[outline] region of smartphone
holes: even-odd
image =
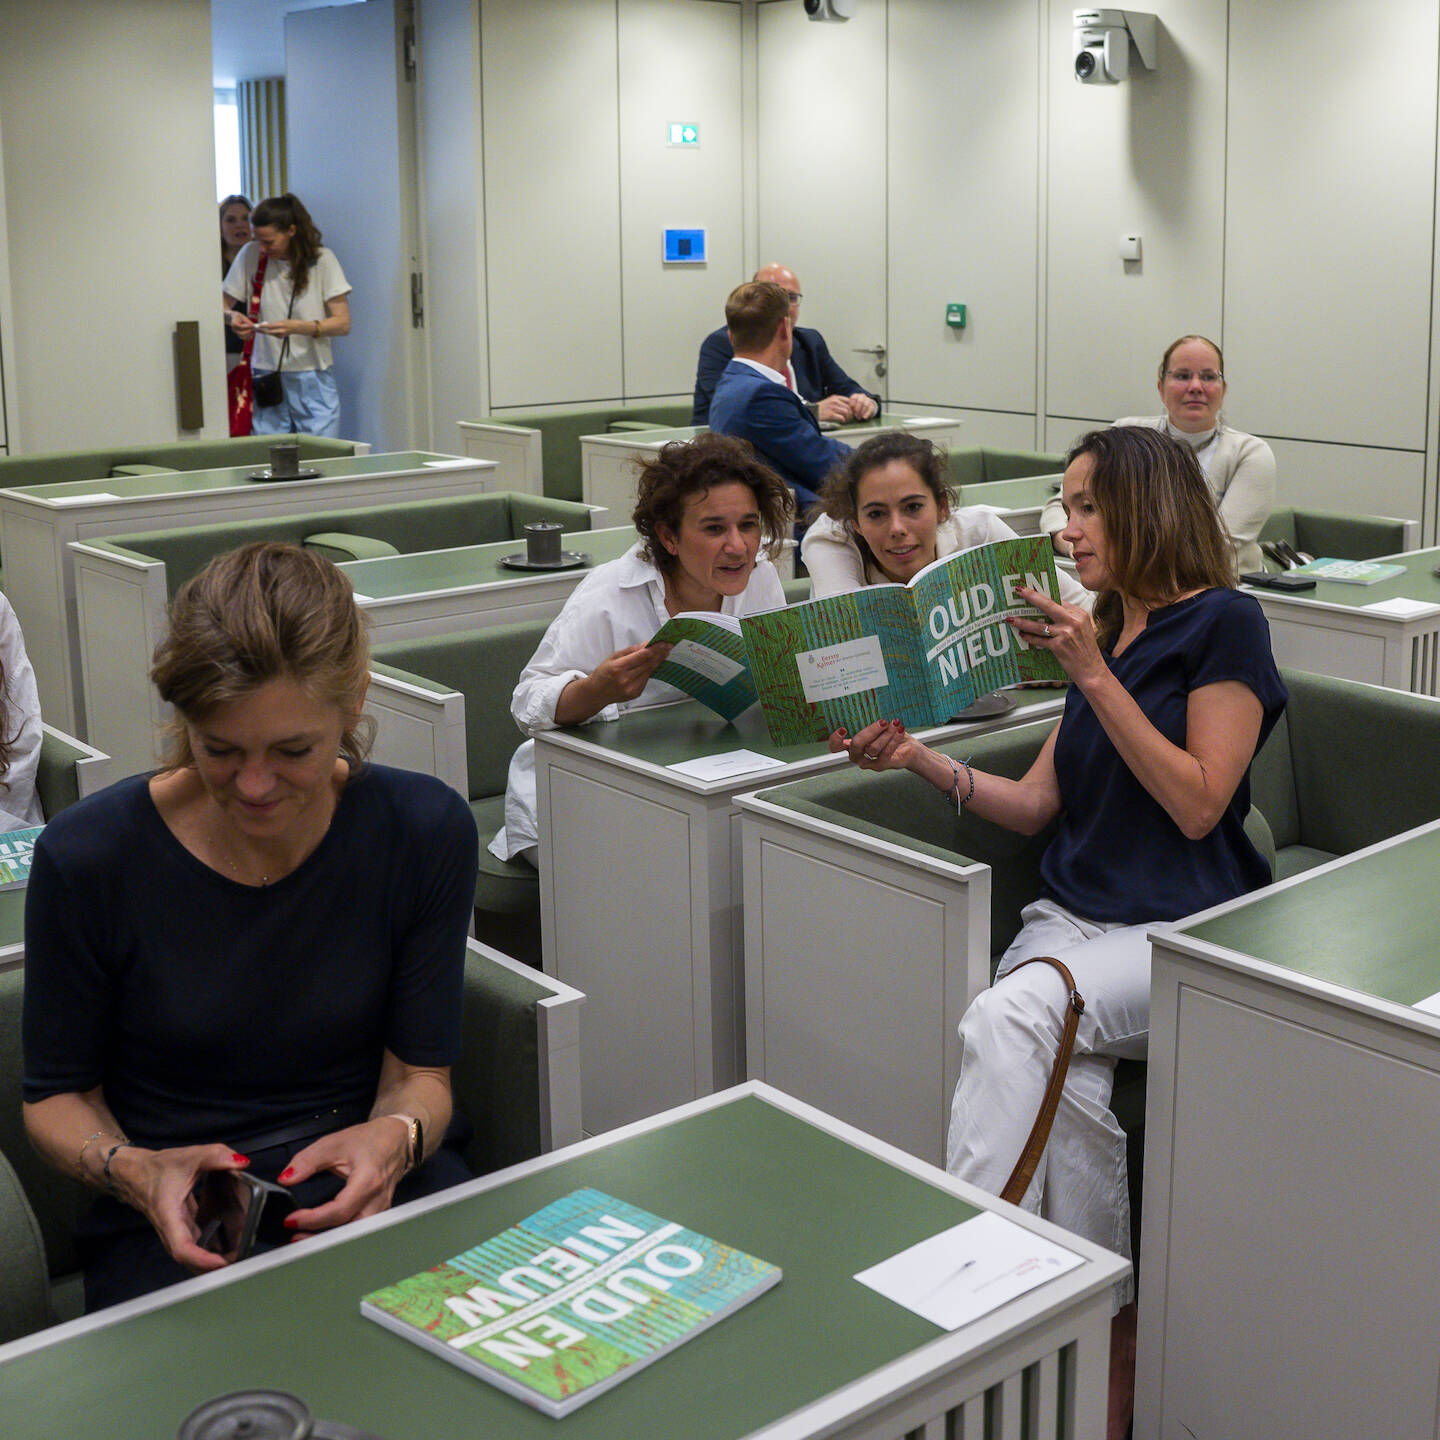
[[[1312,577],[1286,573],[1274,574],[1254,572],[1239,575],[1241,582],[1247,585],[1285,592],[1309,591],[1316,588],[1316,582]]]
[[[196,1188],[197,1207],[196,1222],[200,1230],[199,1244],[205,1249],[221,1255],[232,1262],[247,1258],[253,1249],[263,1213],[271,1196],[281,1196],[288,1207],[294,1202],[287,1188],[241,1171],[212,1171],[202,1176]]]

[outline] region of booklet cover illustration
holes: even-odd
[[[0,890],[24,887],[28,882],[36,840],[43,830],[43,826],[25,828],[0,834]]]
[[[588,1187],[555,1201],[498,1235],[437,1266],[366,1295],[360,1304],[363,1315],[430,1349],[555,1418],[564,1415],[696,1335],[781,1281],[777,1266]]]
[[[655,674],[731,720],[759,696],[772,740],[779,745],[824,739],[842,724],[852,733],[877,720],[898,717],[912,727],[942,724],[984,695],[1011,684],[1066,680],[1064,669],[1049,651],[1033,648],[1006,623],[1009,617],[1041,615],[1017,595],[1022,585],[1058,599],[1058,581],[1049,537],[1037,536],[990,542],[935,561],[905,584],[878,585],[737,619],[719,614],[688,614],[671,619],[653,639],[679,642]]]

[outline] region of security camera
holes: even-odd
[[[1155,15],[1146,13],[1107,9],[1074,10],[1074,72],[1077,80],[1086,84],[1114,84],[1124,80],[1129,73],[1132,43],[1142,67],[1155,69]]]
[[[808,20],[819,23],[841,23],[848,20],[854,16],[858,0],[802,0]]]

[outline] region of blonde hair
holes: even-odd
[[[165,769],[182,769],[195,763],[186,725],[205,721],[217,708],[244,698],[273,680],[290,680],[319,702],[333,704],[347,719],[339,751],[355,770],[363,763],[374,735],[371,718],[350,719],[360,702],[370,670],[367,620],[355,603],[351,584],[333,563],[312,551],[285,544],[259,542],[217,556],[181,587],[170,607],[170,627],[152,659],[151,680],[175,712],[166,735]]]

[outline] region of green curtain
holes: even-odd
[[[285,109],[285,81],[282,77],[237,82],[236,90],[240,137],[242,189],[254,204],[267,197],[283,194],[288,190]]]

